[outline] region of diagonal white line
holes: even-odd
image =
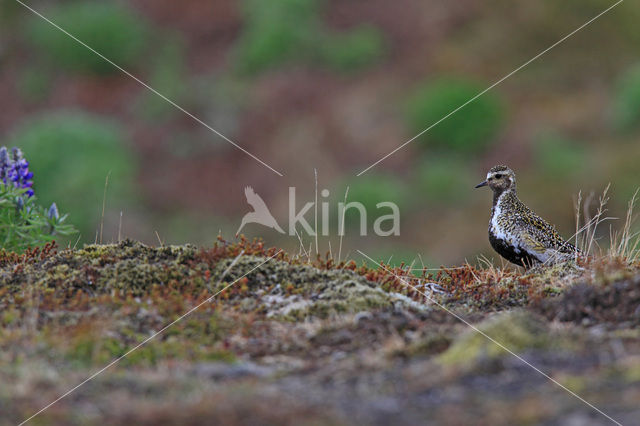
[[[430,301],[469,327],[473,330],[489,340],[528,366],[584,403],[617,425],[622,426],[622,424],[611,417],[566,387],[520,356],[515,353],[499,342],[461,317],[438,302],[414,286],[407,282],[404,278],[399,276],[361,251],[357,250],[359,254],[373,262],[393,275],[401,281],[406,286],[416,291],[421,294]]]
[[[625,0],[620,0],[582,25],[530,59],[511,72],[500,79],[467,101],[447,114],[443,117],[422,131],[393,150],[357,174],[357,176],[360,176],[387,158],[394,154],[437,125],[466,106],[521,70],[569,38],[624,1]]]
[[[284,175],[244,148],[223,134],[218,131],[202,120],[179,105],[123,68],[70,33],[43,15],[20,0],[14,0],[29,10],[33,13],[47,22],[57,29],[113,66],[140,84],[185,114],[238,149],[278,175],[282,177]]]
[[[42,408],[18,425],[21,426],[28,422],[82,386],[96,377],[112,366],[120,361],[180,321],[192,313],[205,304],[210,302],[218,295],[235,284],[243,278],[277,256],[282,250],[282,249],[240,277],[188,311],[184,314],[147,338],[124,354],[114,360],[56,399]],[[237,260],[239,255],[221,276],[221,280]]]

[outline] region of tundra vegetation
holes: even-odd
[[[489,263],[431,270],[402,265],[397,267],[295,255],[264,246],[260,240],[217,241],[211,248],[198,248],[190,245],[152,247],[132,241],[59,250],[54,243],[18,254],[7,251],[0,252],[0,365],[2,421],[12,425],[25,419],[119,356],[123,359],[39,415],[38,424],[135,424],[216,422],[226,424],[299,424],[300,418],[312,424],[460,423],[513,424],[546,422],[606,424],[606,418],[504,350],[510,350],[625,425],[639,417],[637,402],[640,377],[640,261],[628,235],[621,235],[613,250],[570,264],[524,270],[495,267]],[[127,352],[199,304],[197,309],[136,350]],[[478,333],[477,329],[501,343],[502,348]]]
[[[368,263],[351,249],[360,246],[358,209],[345,213],[347,260],[283,252],[255,240],[210,241],[219,229],[229,236],[246,207],[241,187],[276,188],[279,177],[261,177],[259,166],[170,105],[12,0],[0,3],[1,143],[21,147],[32,164],[14,163],[2,182],[0,276],[0,424],[19,424],[120,357],[125,357],[32,419],[34,424],[491,424],[609,424],[607,418],[557,385],[564,386],[622,424],[635,424],[640,416],[640,262],[630,213],[617,235],[594,229],[602,215],[579,233],[578,244],[590,255],[573,265],[523,270],[473,258],[492,251],[485,238],[487,198],[469,196],[483,167],[501,157],[527,174],[518,184],[530,203],[565,231],[572,227],[568,195],[615,183],[610,215],[624,217],[625,202],[637,188],[640,125],[639,2],[625,2],[473,102],[356,180],[354,175],[604,10],[602,2],[591,0],[524,2],[416,2],[301,0],[135,1],[46,1],[31,6],[234,141],[269,162],[292,158],[284,171],[291,182],[309,182],[312,161],[318,161],[321,187],[350,186],[349,200],[359,200],[373,213],[381,201],[398,202],[408,238],[401,242],[367,242],[366,254],[386,263]],[[124,210],[124,239],[105,232],[104,244],[93,244],[98,226],[116,231]],[[167,241],[190,241],[199,245],[151,246],[156,228]],[[431,270],[410,260],[419,250],[428,264],[456,264]],[[264,234],[277,248],[287,245],[290,237]],[[332,190],[331,207],[343,199],[343,190]],[[30,169],[36,170],[37,193],[32,195]],[[181,319],[142,346],[137,346],[177,319]],[[527,361],[558,383],[553,383],[521,361]],[[334,230],[339,218],[331,208],[330,227]],[[76,235],[58,206],[79,231]],[[511,354],[485,337],[499,341]]]

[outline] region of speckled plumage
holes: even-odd
[[[506,166],[500,165],[492,168],[487,175],[487,180],[475,187],[488,186],[493,190],[493,202],[489,227],[489,239],[492,246],[501,256],[513,263],[523,266],[529,266],[539,263],[551,264],[573,259],[577,250],[575,246],[563,240],[554,227],[537,215],[519,200],[516,191],[515,173]]]

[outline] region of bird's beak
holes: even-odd
[[[483,187],[488,185],[488,183],[486,180],[484,181],[479,184],[474,187],[477,188]]]

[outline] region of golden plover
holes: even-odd
[[[516,193],[516,181],[515,172],[503,165],[499,165],[490,169],[484,182],[478,184],[476,188],[488,186],[493,190],[493,201],[489,226],[489,238],[491,246],[503,257],[514,264],[527,267],[539,263],[551,264],[571,260],[579,250],[573,245],[563,240],[554,227],[530,210],[524,203],[520,201]]]

